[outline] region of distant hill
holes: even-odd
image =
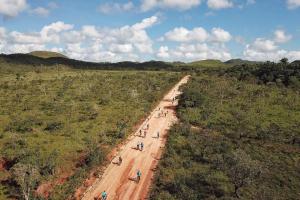
[[[238,59],[232,59],[230,60],[229,60],[225,62],[224,63],[228,65],[233,66],[245,64],[258,64],[261,62],[253,61]]]
[[[238,59],[234,59],[224,62],[217,60],[205,60],[197,61],[189,63],[177,62],[150,61],[146,62],[133,62],[127,61],[114,63],[104,62],[90,62],[77,60],[68,58],[60,53],[41,51],[37,51],[27,54],[0,54],[0,69],[8,69],[32,70],[32,68],[49,67],[55,67],[59,66],[80,69],[110,70],[153,70],[157,71],[162,70],[181,71],[198,70],[213,68],[213,70],[221,68],[227,69],[227,68],[244,64],[261,64],[262,62],[249,61],[245,60]],[[300,65],[300,60],[292,62],[294,65]]]
[[[79,69],[112,70],[168,70],[172,70],[175,68],[172,64],[160,61],[150,61],[141,63],[137,62],[131,62],[127,61],[115,63],[102,62],[98,63],[94,62],[89,62],[72,59],[65,57],[54,57],[44,58],[39,56],[35,56],[30,54],[10,54],[8,55],[4,54],[0,54],[0,68],[29,69],[39,67],[51,67],[59,65],[72,68]]]
[[[300,65],[300,60],[296,60],[291,63],[291,64]]]
[[[34,51],[27,54],[42,58],[54,58],[59,57],[66,58],[68,57],[60,53],[48,51]]]
[[[209,60],[205,60],[195,61],[187,64],[187,65],[195,67],[199,67],[197,66],[202,67],[226,67],[226,65],[221,61],[220,60],[208,59]]]

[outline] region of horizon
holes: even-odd
[[[247,60],[239,58],[232,58],[228,60],[210,59],[195,60],[189,61],[184,61],[176,60],[172,61],[156,60],[155,59],[142,61],[135,61],[125,60],[112,62],[106,61],[92,61],[75,59],[67,57],[67,56],[60,52],[48,51],[40,51],[36,50],[38,51],[34,51],[26,53],[14,53],[10,54],[0,53],[0,55],[8,56],[11,55],[28,55],[40,58],[40,59],[44,59],[53,58],[64,56],[63,57],[67,59],[71,59],[83,62],[92,63],[96,63],[94,64],[101,63],[110,63],[112,64],[125,62],[138,63],[156,62],[173,63],[191,64],[193,63],[210,61],[213,62],[219,62],[224,63],[232,61],[239,61],[254,62],[252,63],[259,62],[257,63],[270,62],[278,63],[282,62],[282,59],[287,59],[288,63],[296,62],[300,61],[300,60],[292,60],[292,61],[285,57],[283,57],[275,61],[266,60],[266,61]],[[39,53],[48,53],[49,55],[49,57],[44,57],[38,54]],[[55,54],[59,53],[61,56],[59,55],[51,55],[52,53]],[[38,53],[36,55],[33,53]]]
[[[240,59],[254,61],[278,61],[285,56],[291,61],[300,60],[300,26],[297,21],[300,17],[300,0],[276,0],[272,1],[238,0],[193,0],[186,2],[175,0],[171,1],[145,0],[91,1],[87,2],[81,1],[73,2],[69,0],[64,1],[12,0],[0,0],[0,53],[8,54],[19,53],[28,53],[34,51],[52,51],[64,54],[68,57],[74,59],[95,62],[145,61],[190,62],[202,60],[218,60],[225,61],[233,59]]]

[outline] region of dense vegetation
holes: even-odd
[[[0,81],[0,191],[0,199],[13,198],[25,198],[32,195],[33,191],[42,183],[51,180],[61,180],[61,177],[69,177],[63,184],[56,187],[52,193],[51,199],[66,199],[82,182],[92,168],[105,160],[107,152],[115,145],[124,139],[132,130],[133,126],[146,115],[167,90],[171,88],[179,79],[181,75],[177,73],[135,71],[129,72],[74,70],[58,68],[39,71],[24,72],[18,69],[16,73],[2,73]]]
[[[280,64],[270,63],[259,64],[254,66],[243,65],[228,69],[222,72],[202,73],[195,75],[183,89],[183,93],[180,99],[178,113],[181,123],[171,129],[165,153],[158,169],[156,181],[152,191],[151,199],[164,200],[187,199],[191,200],[206,199],[299,199],[300,193],[300,124],[299,65],[289,64],[283,60]]]
[[[269,62],[263,63],[256,65],[250,65],[244,64],[235,66],[226,70],[225,71],[224,75],[227,75],[235,77],[239,80],[248,81],[253,81],[259,84],[275,84],[279,86],[283,86],[292,87],[296,89],[300,89],[300,64],[295,63],[288,63],[288,59],[282,59],[280,63]]]

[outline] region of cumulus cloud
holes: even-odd
[[[296,9],[300,7],[300,0],[287,0],[287,7],[290,9]]]
[[[131,1],[123,4],[119,3],[106,3],[99,5],[98,10],[100,12],[104,14],[113,14],[119,12],[123,12],[132,10],[134,7],[134,5]]]
[[[201,0],[187,0],[189,1],[181,0],[142,0],[141,9],[143,11],[148,11],[154,8],[161,8],[183,10],[187,10],[197,6],[201,4]]]
[[[50,11],[47,9],[43,7],[38,7],[36,8],[31,10],[30,13],[33,14],[34,14],[45,17],[49,15]]]
[[[217,10],[223,9],[230,8],[234,6],[233,2],[230,0],[208,0],[207,2],[207,6],[212,9]]]
[[[42,7],[41,6],[31,9],[30,9],[27,11],[31,14],[43,17],[45,17],[49,16],[49,15],[51,11],[52,10],[58,8],[58,5],[54,2],[50,2],[46,5],[48,6]]]
[[[69,24],[65,24],[64,22],[59,21],[54,23],[53,23],[49,25],[43,27],[40,33],[41,34],[41,38],[43,41],[44,42],[53,43],[57,43],[57,45],[60,41],[60,37],[59,33],[73,29],[74,25]]]
[[[4,47],[6,52],[11,53],[17,53],[15,52],[22,53],[26,53],[37,50],[46,50],[46,46],[43,44],[9,44],[11,45],[7,45]]]
[[[21,33],[23,32],[14,31],[7,33],[6,32],[6,36],[4,40],[5,46],[3,46],[0,50],[1,52],[8,53],[26,53],[30,51],[37,50],[45,50],[46,48],[46,44],[49,43],[57,43],[57,45],[60,41],[60,36],[58,35],[62,32],[69,30],[73,28],[73,25],[62,23],[64,22],[56,22],[42,28],[43,29],[39,32]]]
[[[40,33],[23,33],[15,31],[9,33],[9,37],[11,42],[19,44],[41,44],[43,43],[43,39],[41,37]]]
[[[201,27],[197,27],[191,30],[189,30],[183,27],[177,27],[170,31],[165,34],[165,39],[170,40],[168,41],[183,42],[208,42],[206,41],[221,43],[225,43],[231,40],[232,38],[231,34],[228,32],[220,28],[213,28],[210,33],[205,30],[205,29]]]
[[[57,50],[72,58],[93,61],[109,61],[111,62],[125,60],[130,60],[135,61],[142,58],[141,54],[145,55],[153,53],[153,43],[147,32],[147,29],[158,23],[158,17],[152,16],[130,26],[128,25],[117,28],[108,28],[98,27],[91,25],[85,25],[76,30],[72,24],[67,24],[61,21],[56,22],[42,27],[40,31],[32,32],[25,32],[12,31],[10,32],[0,27],[0,37],[1,41],[0,48],[0,53],[26,53],[35,50]]]
[[[267,39],[262,38],[258,38],[252,43],[254,44],[247,44],[244,50],[243,54],[245,59],[251,60],[262,61],[268,61],[266,60],[273,61],[277,61],[284,57],[286,57],[291,60],[293,60],[300,59],[300,51],[290,51],[282,49],[277,45],[275,41]]]
[[[0,14],[1,14],[6,17],[15,17],[21,12],[25,10],[28,6],[26,0],[0,0]]]
[[[166,33],[165,36],[167,40],[179,42],[188,42],[195,41],[202,42],[206,41],[208,37],[208,33],[207,32],[204,28],[200,27],[195,28],[191,30],[189,30],[183,27],[178,27],[180,28],[176,28]]]
[[[6,29],[4,27],[0,27],[0,41],[4,39],[5,39],[6,35]]]
[[[165,46],[161,46],[158,51],[156,55],[159,59],[168,60],[192,61],[198,60],[211,59],[227,60],[231,59],[231,55],[229,51],[222,45],[209,45],[205,43],[189,44],[184,44],[184,43],[172,49],[168,48],[170,47]]]
[[[170,57],[169,50],[168,46],[161,46],[158,51],[157,53],[157,57],[161,59],[166,59]]]
[[[97,38],[101,35],[100,34],[96,28],[95,26],[91,25],[86,25],[82,27],[82,32],[81,30],[82,35],[88,37],[93,38]],[[77,32],[72,32],[75,33]]]
[[[144,19],[145,20],[141,20],[143,21],[132,26],[135,29],[139,30],[148,28],[152,26],[158,22],[158,17],[156,16],[152,16],[152,17]]]
[[[110,44],[109,50],[113,52],[120,53],[129,53],[133,51],[133,45],[131,44],[112,44],[111,46]]]
[[[276,30],[274,33],[274,41],[278,43],[285,43],[291,40],[292,38],[292,36],[288,34],[283,30]]]
[[[213,28],[211,32],[211,39],[213,42],[217,42],[224,43],[230,41],[232,38],[231,34],[227,31],[224,30],[220,28]]]
[[[251,44],[251,48],[252,48],[259,51],[264,52],[270,52],[278,49],[278,45],[277,47],[274,41],[261,38],[257,38],[254,42],[252,46]]]

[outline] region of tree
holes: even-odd
[[[120,138],[124,138],[125,137],[125,133],[127,126],[127,122],[126,120],[122,120],[118,122],[117,122],[116,126],[117,126],[118,133],[118,137]]]
[[[281,64],[287,65],[288,63],[288,58],[282,58],[280,61]]]
[[[14,180],[19,186],[22,193],[23,197],[25,200],[29,200],[32,192],[37,185],[38,181],[40,176],[39,171],[36,167],[30,164],[27,164],[19,163],[15,165],[14,165],[12,169],[11,170],[12,173],[11,173]]]
[[[239,149],[238,150],[232,153],[232,155],[227,158],[226,162],[227,164],[229,176],[234,184],[235,190],[234,189],[236,198],[240,198],[239,193],[240,188],[249,184],[256,178],[260,176],[261,172],[261,168],[258,162],[251,159],[251,157],[243,151]]]

